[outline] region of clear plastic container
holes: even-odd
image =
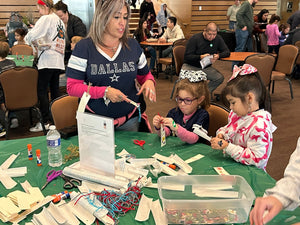
[[[52,124],[49,128],[46,139],[47,139],[48,158],[48,162],[49,166],[53,167],[57,167],[62,165],[62,161],[61,144],[61,137],[59,132],[57,131],[55,126],[53,125]]]
[[[188,176],[163,176],[158,179],[158,187],[159,195],[162,201],[165,214],[169,224],[221,224],[244,223],[247,221],[249,214],[255,195],[252,189],[243,177],[230,175],[192,175]]]

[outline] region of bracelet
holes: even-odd
[[[106,95],[108,91],[108,88],[112,86],[107,86],[105,90],[103,98],[104,100],[105,105],[108,106],[109,102],[110,104],[110,99],[107,98]]]

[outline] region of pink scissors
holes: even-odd
[[[144,146],[145,142],[144,140],[136,140],[136,138],[133,142],[134,142],[134,144],[138,145],[144,150],[143,144]]]
[[[42,190],[53,180],[58,177],[62,174],[62,170],[57,170],[59,171],[53,170],[51,170],[47,173],[46,178],[47,176],[47,180],[46,182],[41,189]]]

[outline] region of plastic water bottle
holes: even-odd
[[[53,125],[51,125],[47,134],[47,140],[48,158],[48,162],[49,166],[53,167],[57,167],[62,165],[62,161],[61,144],[61,137],[59,132],[57,131],[55,126]]]

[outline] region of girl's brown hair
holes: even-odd
[[[184,90],[190,92],[195,98],[199,98],[202,96],[206,97],[205,98],[200,104],[201,108],[206,109],[208,109],[210,105],[210,96],[207,84],[207,81],[194,82],[190,82],[189,79],[182,79],[177,83],[176,88],[175,95],[177,96],[180,90]]]

